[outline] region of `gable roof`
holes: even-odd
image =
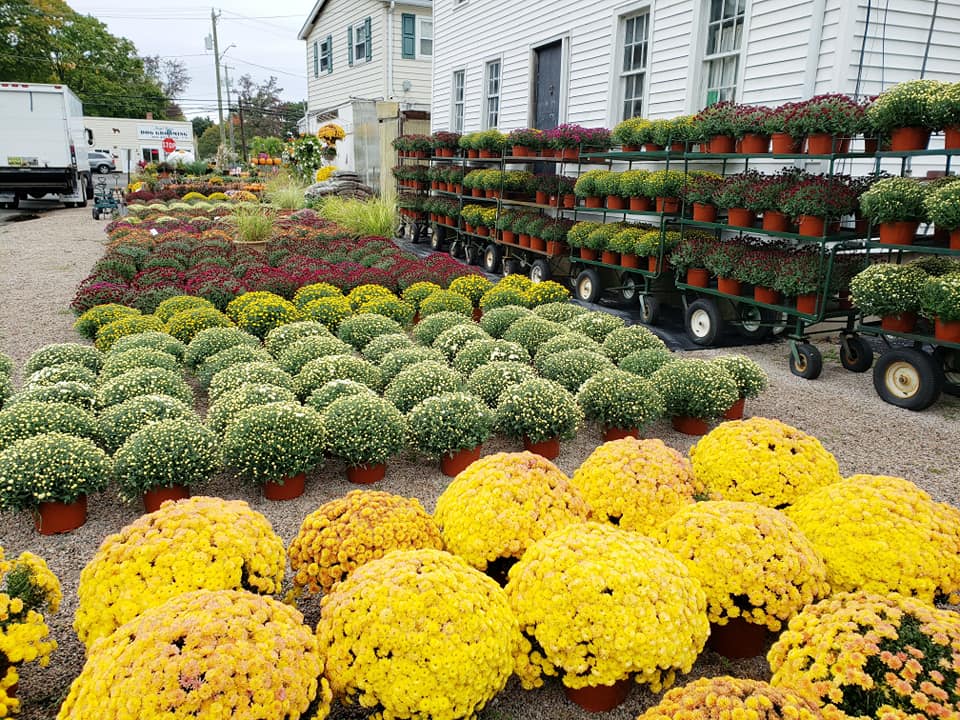
[[[315,0],[313,7],[309,13],[305,22],[297,36],[299,40],[306,40],[313,28],[316,24],[322,11],[328,0]],[[398,0],[400,4],[424,7],[432,7],[432,0]],[[391,0],[379,0],[385,5],[389,5]]]

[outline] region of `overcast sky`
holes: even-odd
[[[210,6],[187,5],[183,0],[174,0],[175,4],[158,3],[146,5],[125,0],[67,0],[71,7],[79,13],[92,15],[105,23],[113,34],[125,37],[133,42],[141,55],[158,55],[180,59],[187,67],[192,82],[179,103],[188,117],[208,115],[216,122],[217,115],[215,70],[212,52],[205,50],[204,39],[211,31]],[[218,39],[221,52],[233,44],[223,57],[231,79],[249,73],[258,83],[276,75],[284,100],[306,100],[306,71],[304,42],[297,40],[297,34],[313,4],[313,0],[227,0],[215,6],[222,13],[218,22]]]

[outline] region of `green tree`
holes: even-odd
[[[219,126],[212,124],[204,130],[197,140],[198,159],[207,159],[216,157],[220,141]]]
[[[199,139],[209,127],[214,125],[213,121],[208,117],[194,117],[191,121],[193,128],[193,134]]]
[[[0,81],[65,84],[79,96],[87,114],[114,117],[144,117],[147,112],[153,112],[156,118],[164,118],[171,103],[159,83],[148,75],[133,43],[108,32],[105,25],[93,17],[78,14],[61,0],[3,0],[0,4]]]

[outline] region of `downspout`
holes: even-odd
[[[813,0],[811,15],[810,38],[808,44],[808,51],[804,76],[803,95],[802,100],[815,96],[817,75],[819,67],[827,0]]]
[[[396,4],[395,0],[390,0],[387,16],[387,42],[386,57],[387,61],[386,70],[386,88],[385,99],[390,101],[393,97],[394,79],[394,59],[393,54],[394,46],[393,39],[394,31],[395,9]]]

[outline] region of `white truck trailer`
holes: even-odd
[[[92,133],[84,128],[82,103],[75,94],[63,85],[2,82],[0,86],[0,203],[6,207],[16,207],[27,197],[39,198],[54,193],[67,207],[85,207],[93,192],[87,150],[93,143]]]

